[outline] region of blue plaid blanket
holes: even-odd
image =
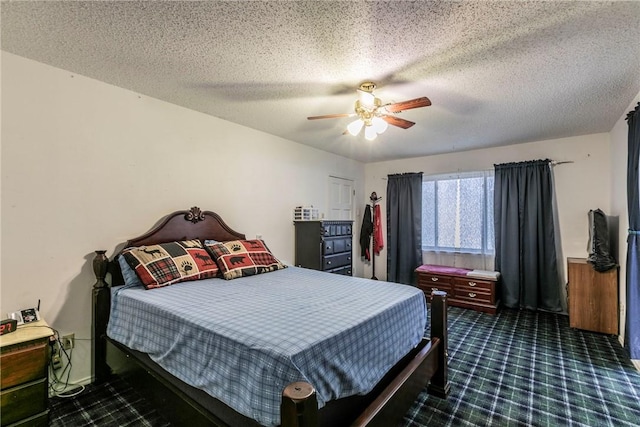
[[[285,385],[295,381],[307,381],[315,387],[320,407],[330,400],[369,392],[391,367],[422,339],[426,323],[426,305],[423,293],[414,287],[380,281],[336,275],[293,267],[264,274],[231,280],[209,279],[181,283],[149,291],[141,287],[113,288],[108,336],[132,349],[144,352],[171,374],[219,399],[237,411],[268,427],[280,423],[280,397]]]

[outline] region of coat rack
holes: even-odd
[[[372,246],[371,256],[372,262],[372,275],[371,279],[378,280],[375,274],[375,261],[376,253],[375,255],[376,239],[376,225],[375,206],[383,197],[378,197],[376,192],[372,192],[370,198],[371,202],[372,220],[373,225]]]

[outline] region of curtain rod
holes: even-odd
[[[551,160],[550,163],[553,166],[565,164],[575,163],[575,162],[571,160],[563,161],[559,161]],[[493,170],[496,168],[491,168],[489,169],[484,169],[487,170]],[[517,163],[519,162],[515,162],[513,163]]]
[[[494,171],[495,167],[490,167],[492,168],[478,170],[466,171],[459,171],[461,170],[455,171],[435,174],[432,175],[451,175],[468,172]],[[575,162],[571,160],[563,161],[557,161],[553,160],[549,162],[552,166],[575,163]],[[385,177],[381,177],[381,179],[386,181],[388,179]],[[422,173],[426,176],[430,176],[430,175],[423,172]]]

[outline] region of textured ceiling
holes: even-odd
[[[640,2],[435,1],[351,2],[313,1],[110,2],[2,1],[1,8],[3,50],[317,148],[366,162],[410,157],[610,131],[640,90]],[[342,134],[351,118],[306,121],[307,116],[352,112],[356,86],[367,79],[378,83],[376,94],[384,102],[396,102],[427,95],[434,105],[401,113],[400,117],[418,123],[408,130],[392,127],[374,141]]]

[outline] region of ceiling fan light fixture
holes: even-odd
[[[308,120],[348,117],[357,116],[357,119],[348,125],[346,131],[342,134],[350,134],[356,136],[365,128],[365,138],[370,141],[374,140],[378,134],[384,133],[387,129],[389,124],[403,129],[407,129],[413,126],[414,122],[397,117],[395,114],[406,110],[430,106],[432,102],[426,97],[422,97],[399,102],[388,103],[383,105],[380,99],[373,94],[373,90],[377,87],[374,82],[363,82],[357,90],[358,98],[355,102],[353,113],[332,114],[307,117]]]
[[[353,136],[354,136],[358,135],[364,125],[364,122],[360,119],[359,118],[347,125],[347,131]]]
[[[373,126],[367,126],[365,129],[365,139],[372,141],[376,139],[377,135],[378,134]]]
[[[375,96],[371,93],[360,90],[358,91],[359,97],[359,99],[362,105],[372,109],[375,105]]]
[[[372,120],[372,125],[375,130],[377,134],[381,134],[385,132],[386,131],[388,127],[388,123],[386,121],[381,118],[376,116]]]

